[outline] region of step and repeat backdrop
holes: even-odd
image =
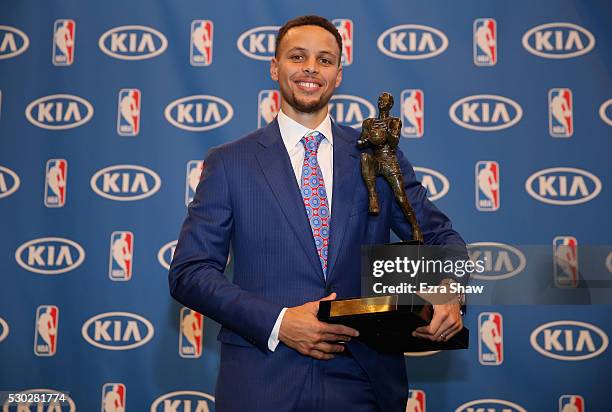
[[[403,120],[401,145],[434,202],[451,217],[458,232],[490,259],[486,272],[473,282],[489,285],[532,276],[550,276],[558,287],[580,288],[580,263],[595,266],[612,280],[612,247],[599,258],[579,260],[581,247],[610,244],[612,121],[612,4],[604,1],[427,2],[405,1],[315,1],[302,5],[279,1],[226,2],[206,1],[114,1],[100,2],[3,0],[0,9],[0,392],[31,396],[29,409],[2,404],[3,411],[215,411],[214,390],[219,361],[218,324],[174,302],[168,293],[167,272],[179,231],[209,148],[235,139],[273,120],[282,99],[268,72],[278,27],[294,16],[315,13],[333,20],[343,37],[344,81],[329,105],[334,121],[359,128],[363,119],[375,115],[376,98],[384,90],[396,96],[392,113]],[[610,305],[507,305],[471,306],[464,321],[471,331],[470,350],[445,353],[405,354],[411,394],[406,411],[610,411],[609,371],[612,366]],[[551,262],[544,272],[532,269],[524,245],[546,246]],[[63,403],[41,399],[49,393],[65,398]],[[231,255],[227,273],[232,276]]]

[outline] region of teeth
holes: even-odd
[[[310,88],[315,88],[319,86],[315,83],[311,82],[298,82],[298,86],[299,85],[303,87]]]

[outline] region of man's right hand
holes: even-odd
[[[300,306],[288,308],[285,313],[282,320],[279,332],[279,340],[300,353],[318,359],[326,360],[334,358],[334,353],[342,352],[345,349],[343,345],[337,342],[348,342],[351,338],[359,335],[358,331],[346,326],[326,323],[318,320],[317,315],[319,308],[319,302],[323,300],[333,300],[337,297],[335,292],[318,301],[308,302]]]

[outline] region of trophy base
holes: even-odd
[[[398,305],[398,295],[359,298],[341,299],[333,301],[320,301],[319,306],[318,319],[326,323],[341,324],[355,329],[360,332],[358,339],[373,348],[381,352],[397,353],[463,349],[467,349],[469,344],[469,331],[465,327],[450,339],[442,342],[435,342],[420,338],[413,337],[412,333],[416,328],[428,325],[433,315],[433,306],[420,298],[416,297],[420,304],[408,305]]]

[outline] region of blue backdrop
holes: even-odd
[[[612,6],[606,1],[425,2],[387,1],[372,3],[311,1],[307,6],[278,1],[222,2],[107,1],[103,2],[5,0],[0,7],[0,246],[0,391],[68,391],[70,399],[62,410],[214,411],[214,387],[218,364],[217,324],[174,303],[167,290],[167,270],[178,231],[207,149],[242,136],[275,116],[280,98],[267,72],[277,27],[296,15],[315,13],[334,19],[345,39],[344,80],[329,108],[338,122],[357,126],[373,112],[379,92],[387,90],[395,96],[394,115],[403,117],[402,147],[437,205],[451,217],[455,227],[469,243],[484,242],[480,250],[501,261],[475,283],[508,282],[515,277],[535,275],[520,245],[544,245],[561,260],[546,273],[559,288],[576,287],[580,245],[610,245],[610,154],[612,150],[612,39],[609,28]],[[472,330],[470,350],[405,357],[412,392],[408,411],[466,411],[488,406],[495,411],[608,411],[607,390],[612,356],[607,344],[612,327],[608,306],[497,306],[470,307],[464,323]],[[590,263],[612,278],[612,248]]]

